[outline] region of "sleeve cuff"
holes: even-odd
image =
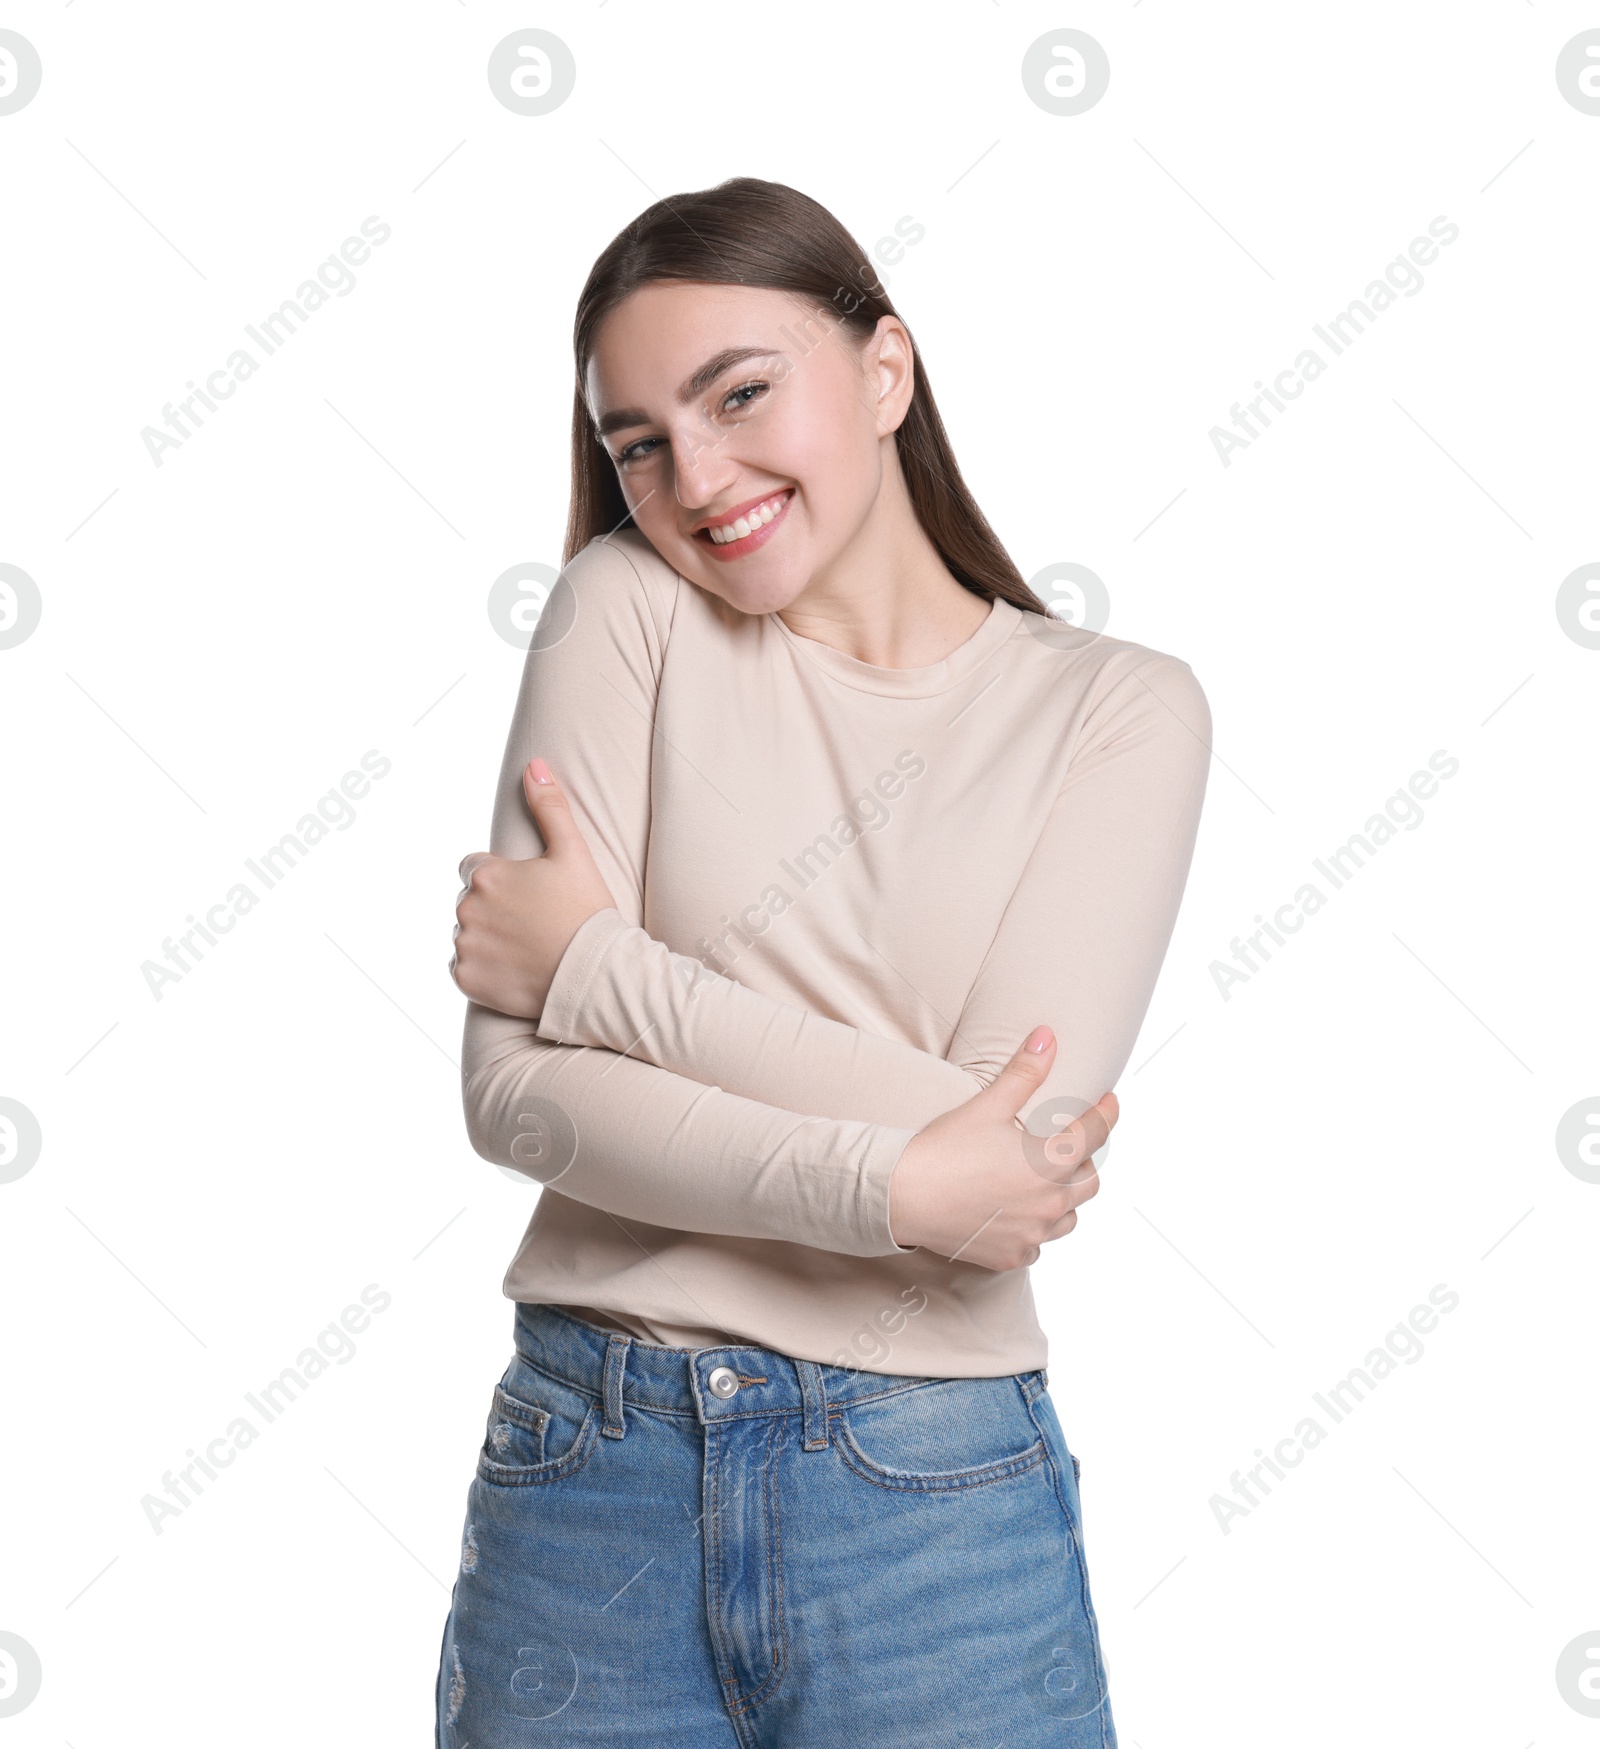
[[[550,1042],[586,1044],[596,1042],[584,1036],[581,1021],[583,1003],[604,954],[622,932],[630,927],[615,906],[591,914],[573,935],[556,970],[535,1030],[537,1036]]]
[[[874,1125],[860,1177],[862,1230],[873,1247],[868,1255],[909,1255],[918,1248],[898,1245],[893,1236],[889,1218],[890,1183],[896,1165],[905,1147],[917,1132],[913,1130],[883,1125]]]

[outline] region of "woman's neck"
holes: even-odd
[[[910,668],[936,665],[968,640],[989,617],[992,603],[968,590],[951,574],[914,512],[891,441],[881,491],[870,515],[850,545],[779,614],[793,633],[828,645],[860,661],[885,668]]]

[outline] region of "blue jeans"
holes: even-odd
[[[502,1749],[599,1743],[696,1749],[1110,1749],[1116,1744],[1082,1546],[1077,1474],[1040,1371],[1002,1377],[933,1379],[833,1368],[752,1346],[694,1349],[649,1346],[544,1305],[516,1306],[513,1359],[495,1390],[469,1506],[437,1683],[437,1749]]]

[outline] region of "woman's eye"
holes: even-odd
[[[769,386],[765,381],[752,381],[729,392],[722,402],[725,410],[737,411],[746,406],[758,396],[766,392]]]
[[[624,466],[635,460],[641,459],[650,452],[647,446],[654,444],[659,440],[651,438],[639,440],[624,447],[615,459],[617,466]]]

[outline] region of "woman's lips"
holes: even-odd
[[[744,537],[722,544],[712,541],[708,530],[698,530],[693,537],[713,558],[724,562],[744,556],[760,547],[784,522],[793,497],[793,488],[785,492],[781,506],[771,520]],[[763,498],[756,503],[769,501]]]

